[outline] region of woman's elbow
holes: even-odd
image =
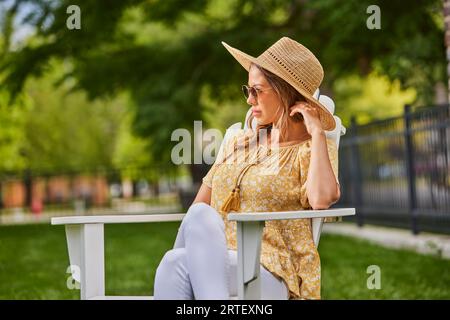
[[[337,195],[328,199],[322,199],[314,200],[309,202],[313,210],[323,210],[328,209],[339,200],[340,196],[341,195]]]
[[[313,210],[323,210],[328,209],[331,205],[331,203],[310,203],[311,206]]]

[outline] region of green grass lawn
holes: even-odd
[[[420,255],[409,251],[387,249],[356,239],[333,235],[323,235],[319,248],[322,265],[322,299],[450,299],[450,260],[445,260],[437,257]],[[79,291],[67,289],[66,282],[69,275],[66,271],[69,264],[63,226],[35,225],[24,226],[0,226],[0,299],[79,299]],[[155,270],[163,255],[173,244],[179,223],[107,225],[105,229],[106,267],[106,295],[152,295]],[[366,271],[369,265],[378,265],[381,271],[381,289],[369,290],[366,283],[369,276]]]

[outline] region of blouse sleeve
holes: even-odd
[[[218,154],[214,163],[206,175],[203,177],[202,182],[209,187],[212,188],[212,181],[215,173],[220,164],[225,156],[226,155],[230,152],[239,136],[243,130],[235,130],[234,132],[230,132],[230,136],[226,136],[223,141],[219,150]]]
[[[302,150],[302,154],[300,156],[300,168],[301,176],[300,174],[301,183],[300,196],[300,200],[301,204],[304,209],[310,209],[312,208],[308,200],[306,189],[306,184],[310,162],[311,153],[310,147],[306,150]],[[339,183],[338,176],[338,151],[336,143],[333,139],[327,138],[326,140],[327,144],[327,148],[331,166],[336,179],[336,182]],[[329,222],[336,221],[336,218],[325,218],[325,222]]]
[[[216,158],[214,163],[205,176],[203,177],[202,182],[210,188],[212,188],[212,181],[215,173],[218,167],[220,162],[221,162],[220,158],[222,154],[223,150],[225,146],[221,146],[220,150]]]
[[[217,169],[217,165],[216,162],[215,162],[204,177],[203,176],[202,182],[210,188],[212,188],[212,181],[214,174]]]

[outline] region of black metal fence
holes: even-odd
[[[341,137],[339,148],[339,178],[341,185],[341,198],[335,207],[356,207],[357,214],[353,219],[360,225],[370,223],[411,229],[414,234],[424,231],[450,233],[450,105],[414,108],[406,105],[402,116],[381,120],[358,126],[354,117],[346,135]]]

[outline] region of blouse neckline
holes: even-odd
[[[311,138],[304,140],[300,142],[290,145],[280,146],[280,144],[277,148],[283,149],[288,148],[292,148],[302,145],[304,143],[312,140],[312,138]],[[261,145],[266,148],[268,147],[264,144]],[[274,149],[274,147],[269,148],[272,149]]]

